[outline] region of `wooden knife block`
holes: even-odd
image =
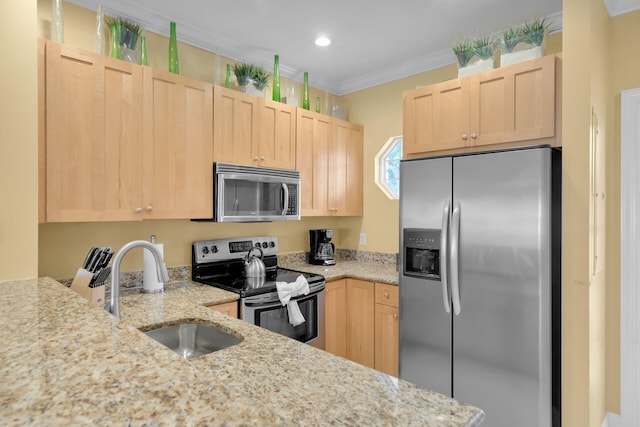
[[[105,304],[105,286],[99,286],[94,288],[88,287],[94,274],[82,268],[79,268],[70,287],[74,291],[88,300],[93,303],[100,304]]]

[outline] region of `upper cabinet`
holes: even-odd
[[[273,167],[287,169],[295,169],[296,125],[296,108],[283,103],[276,102],[222,87],[216,87],[214,93],[214,161],[257,166]]]
[[[52,42],[46,42],[45,81],[41,86],[45,88],[46,96],[44,144],[46,177],[46,205],[45,220],[49,222],[83,221],[130,220],[139,219],[142,209],[142,67]]]
[[[163,219],[188,218],[209,218],[213,216],[213,85],[175,74],[144,66],[144,71],[143,186],[143,195],[145,218]]]
[[[451,152],[473,150],[479,146],[504,145],[513,146],[535,144],[561,145],[560,131],[561,59],[552,55],[529,61],[408,91],[404,95],[404,137],[403,144],[404,158],[422,157],[428,153],[439,151]]]
[[[355,216],[362,215],[363,197],[363,147],[364,139],[362,126],[303,109],[297,109],[297,167],[301,174],[302,188],[302,199],[301,210],[303,216]]]
[[[45,50],[44,81],[39,84],[46,94],[45,120],[39,124],[45,128],[40,150],[46,160],[41,168],[46,178],[45,211],[42,220],[50,222],[113,221],[153,218],[188,218],[212,216],[212,124],[213,110],[212,85],[47,41]]]

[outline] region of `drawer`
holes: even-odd
[[[382,304],[394,307],[398,307],[398,286],[394,285],[385,284],[379,283],[375,283],[375,302],[378,304]]]

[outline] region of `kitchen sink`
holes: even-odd
[[[145,334],[172,350],[177,354],[187,360],[203,355],[227,348],[239,343],[243,340],[213,325],[190,322],[183,323],[164,326],[149,330],[142,330]]]

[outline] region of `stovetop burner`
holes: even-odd
[[[280,268],[277,265],[277,252],[278,248],[277,237],[252,237],[250,238],[242,238],[222,239],[194,242],[192,246],[192,280],[239,294],[241,298],[273,292],[277,292],[276,282],[295,282],[299,275],[303,275],[308,281],[311,293],[319,287],[324,287],[324,276],[315,274]],[[250,248],[259,246],[263,249],[266,276],[261,278],[244,278],[244,265],[243,260]]]
[[[232,276],[228,275],[208,278],[201,278],[196,281],[240,294],[240,298],[277,291],[276,282],[295,282],[300,275],[303,275],[309,284],[311,290],[317,284],[322,284],[325,278],[321,275],[296,271],[286,269],[278,268],[274,271],[268,272],[265,277],[257,278],[247,278],[240,276]]]

